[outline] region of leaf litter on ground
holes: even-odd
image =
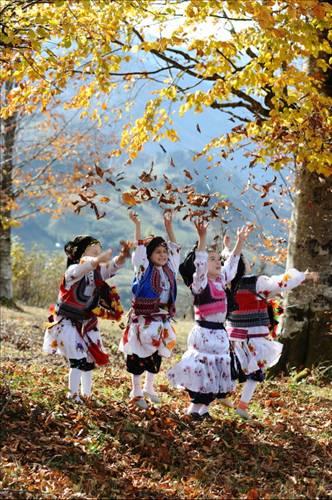
[[[2,451],[1,456],[0,498],[152,498],[160,499],[201,498],[216,499],[327,498],[332,494],[331,453],[331,395],[327,384],[302,381],[296,384],[287,378],[268,381],[258,388],[251,410],[257,417],[248,422],[241,421],[232,410],[224,410],[216,402],[212,408],[213,422],[195,422],[183,414],[189,400],[185,393],[173,389],[167,384],[165,373],[173,360],[165,362],[157,381],[163,403],[143,411],[129,404],[129,380],[121,354],[112,354],[110,367],[96,370],[93,398],[84,405],[76,405],[66,400],[67,365],[60,358],[44,357],[41,353],[43,329],[33,317],[5,318],[2,327],[0,406]],[[109,348],[117,344],[119,338],[113,333],[104,339]]]

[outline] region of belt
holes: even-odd
[[[247,337],[248,339],[253,338],[266,337],[270,334],[268,333],[264,333],[260,334],[248,334]]]
[[[200,326],[208,329],[215,330],[224,329],[224,327],[223,323],[209,321],[201,320],[196,320],[196,323]]]

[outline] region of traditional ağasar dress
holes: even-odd
[[[148,259],[145,244],[139,244],[133,254],[132,259],[135,271],[135,278],[132,289],[133,295],[132,305],[127,326],[122,337],[119,348],[126,356],[127,370],[135,375],[139,375],[146,371],[153,373],[158,373],[162,357],[169,357],[176,343],[176,335],[170,320],[175,315],[176,285],[176,278],[180,261],[180,248],[176,243],[168,242],[168,261],[166,265],[162,266],[153,265]]]
[[[236,273],[239,257],[233,255],[229,256],[221,270],[220,276],[214,281],[208,279],[208,252],[197,251],[195,255],[195,271],[191,288],[194,295],[194,306],[196,323],[189,335],[187,343],[187,350],[180,361],[168,371],[168,379],[174,387],[187,389],[194,403],[208,404],[218,397],[223,398],[234,389],[235,384],[231,377],[231,369],[230,346],[228,336],[224,326],[227,310],[227,300],[225,290],[226,285],[233,279]]]
[[[282,344],[269,338],[269,331],[270,319],[268,313],[267,300],[277,294],[293,289],[304,281],[305,277],[304,273],[294,269],[290,269],[282,275],[269,276],[244,276],[239,283],[234,298],[238,308],[230,313],[226,325],[229,336],[244,374],[255,381],[262,381],[265,376],[262,370],[274,366],[278,361],[282,351]]]
[[[52,324],[45,330],[43,349],[44,353],[64,355],[71,362],[72,366],[76,363],[77,368],[85,368],[86,363],[93,364],[94,360],[90,354],[85,336],[88,335],[89,339],[103,349],[102,341],[98,325],[98,319],[93,310],[97,311],[98,307],[99,297],[97,290],[98,286],[115,275],[120,266],[116,265],[115,258],[107,264],[101,264],[94,270],[92,264],[94,257],[84,257],[79,264],[70,265],[67,269],[61,284]]]

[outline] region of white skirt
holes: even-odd
[[[163,320],[151,320],[148,318],[142,316],[138,316],[135,320],[130,322],[123,334],[119,347],[120,351],[127,355],[135,354],[141,358],[149,357],[157,351],[160,356],[168,358],[176,344],[176,338],[175,331],[170,321],[166,318]]]
[[[280,342],[274,341],[265,337],[250,338],[246,341],[233,341],[235,353],[241,365],[241,367],[245,374],[250,374],[260,369],[266,369],[275,365],[280,358],[283,346]]]
[[[88,362],[93,362],[94,360],[89,353],[86,344],[77,330],[70,320],[63,318],[59,323],[46,329],[44,336],[43,351],[48,354],[56,354],[64,356],[68,359],[81,359],[86,358]],[[103,350],[102,340],[99,329],[88,331],[89,338],[99,346]],[[55,321],[62,319],[57,317]]]
[[[195,325],[188,337],[188,348],[181,360],[174,367],[169,370],[167,375],[170,382],[175,388],[185,388],[195,392],[204,393],[225,393],[233,391],[235,387],[235,381],[231,380],[230,357],[230,352],[228,335],[224,329],[214,330]]]

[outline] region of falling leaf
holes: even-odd
[[[166,196],[164,193],[162,193],[159,198],[158,201],[158,203],[173,204],[177,203],[176,202],[176,200],[175,196],[171,195]]]
[[[122,195],[122,201],[126,204],[130,206],[134,206],[138,204],[137,199],[136,201],[134,193],[130,192],[123,192]]]
[[[191,180],[193,180],[193,178],[190,172],[191,171],[189,171],[186,169],[183,170],[183,171],[186,177],[190,179]]]
[[[156,175],[152,175],[153,169],[154,162],[153,164],[153,161],[149,172],[147,172],[143,171],[139,177],[139,178],[142,182],[146,182],[147,183],[152,182],[157,179],[157,177]]]
[[[189,193],[187,196],[188,203],[195,206],[203,207],[207,207],[209,203],[211,196],[209,195],[200,194],[194,193]]]
[[[102,178],[104,175],[104,170],[101,168],[96,164],[95,167],[97,175]]]

